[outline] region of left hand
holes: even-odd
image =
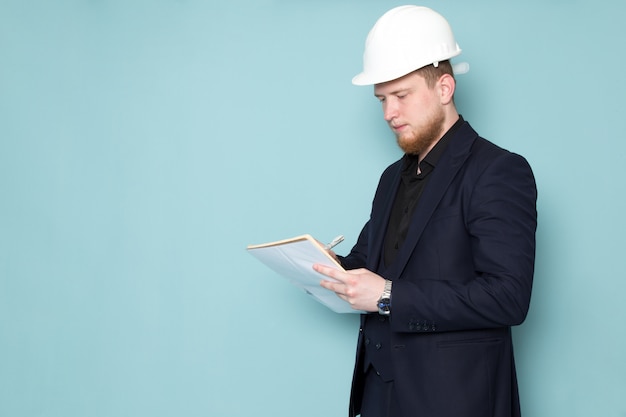
[[[346,271],[344,272],[334,268],[318,264],[314,264],[312,269],[336,281],[322,280],[320,284],[321,286],[334,292],[341,298],[349,303],[353,309],[370,312],[378,312],[378,308],[377,304],[380,297],[384,290],[385,283],[385,279],[371,271],[363,268]]]

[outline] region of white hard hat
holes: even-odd
[[[443,16],[426,7],[409,5],[393,8],[380,17],[367,36],[363,58],[363,71],[352,79],[352,83],[356,85],[371,85],[393,80],[401,77],[415,70],[431,64],[437,66],[440,61],[447,60],[460,54],[461,50],[455,39],[449,24]],[[463,63],[454,67],[454,73],[466,73],[470,65]]]

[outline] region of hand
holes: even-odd
[[[353,309],[370,312],[377,312],[378,308],[377,303],[384,290],[385,283],[385,279],[378,275],[366,269],[357,269],[344,272],[334,268],[318,264],[313,265],[314,270],[334,280],[322,280],[320,284],[321,286],[334,292],[341,298],[349,303]]]

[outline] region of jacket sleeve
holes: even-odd
[[[355,245],[347,256],[337,256],[344,269],[348,270],[366,267],[368,248],[368,231],[369,222],[367,222],[363,228]]]

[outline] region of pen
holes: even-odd
[[[340,243],[344,240],[344,236],[343,235],[339,235],[329,243],[326,245],[324,247],[325,250],[329,250],[331,249]]]

